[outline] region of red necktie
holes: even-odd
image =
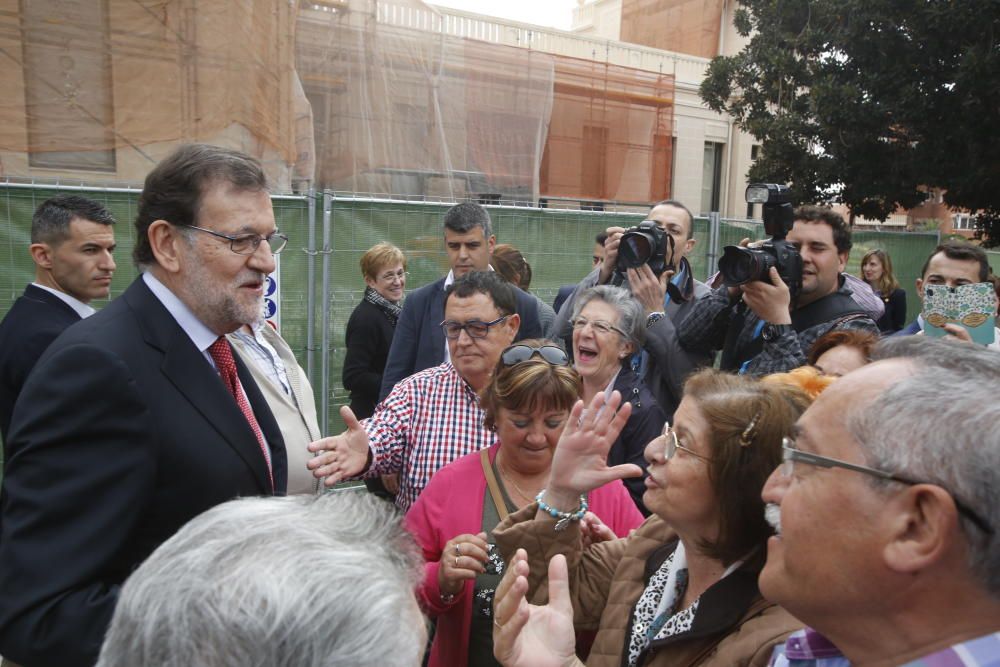
[[[224,337],[220,337],[207,349],[214,362],[226,387],[233,396],[239,408],[256,436],[268,469],[268,474],[272,490],[274,489],[274,484],[269,451],[261,430],[240,383],[235,362],[230,345]]]

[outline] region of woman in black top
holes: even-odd
[[[363,299],[351,314],[346,329],[346,350],[342,378],[344,387],[351,392],[350,408],[359,420],[370,417],[374,412],[391,342],[400,312],[406,281],[406,258],[398,248],[388,243],[380,243],[368,250],[363,256],[360,263],[366,287]]]
[[[878,320],[877,324],[883,335],[891,334],[902,329],[906,324],[906,293],[900,286],[893,273],[891,260],[888,254],[882,249],[874,249],[867,252],[864,256],[861,263],[863,278],[869,285],[877,296],[881,298],[885,304],[885,311],[882,317]]]

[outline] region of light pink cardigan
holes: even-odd
[[[406,515],[405,524],[421,547],[426,564],[423,584],[418,591],[419,601],[427,614],[438,620],[428,667],[448,667],[467,664],[474,581],[469,580],[450,605],[441,603],[438,582],[438,568],[442,550],[448,540],[460,534],[480,532],[486,482],[478,451],[456,460],[437,471]],[[591,491],[587,498],[591,509],[619,537],[626,537],[630,530],[639,526],[644,519],[620,480]],[[494,460],[499,444],[490,448],[490,459]]]

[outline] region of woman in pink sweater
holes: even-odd
[[[407,514],[406,523],[421,546],[426,563],[424,581],[418,593],[423,607],[437,622],[429,666],[496,665],[492,648],[492,596],[503,572],[503,562],[492,545],[491,529],[509,514],[532,503],[547,480],[553,451],[582,386],[580,376],[569,364],[565,352],[551,342],[536,340],[515,344],[503,352],[492,382],[481,397],[487,426],[497,431],[498,445],[460,458],[438,471]],[[617,481],[591,491],[587,498],[591,512],[586,522],[585,539],[599,540],[625,536],[643,520],[622,482]]]

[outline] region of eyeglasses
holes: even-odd
[[[685,446],[681,445],[675,431],[671,427],[669,422],[665,422],[662,435],[666,438],[665,457],[668,460],[672,459],[678,450],[682,450],[694,457],[702,460],[706,462],[711,462],[711,458],[698,453]]]
[[[378,279],[389,283],[397,282],[401,282],[408,278],[410,274],[403,270],[395,272],[387,272],[378,277]]]
[[[490,328],[505,321],[510,315],[504,315],[490,322],[485,322],[477,320],[470,321],[463,324],[455,321],[447,320],[441,322],[440,325],[446,338],[451,339],[458,339],[463,330],[467,333],[470,338],[477,339],[485,338],[488,334]]]
[[[267,241],[271,254],[276,255],[283,250],[288,241],[288,237],[284,234],[277,230],[265,237],[256,234],[234,235],[229,235],[193,225],[179,225],[186,228],[198,230],[229,241],[231,252],[242,255],[251,255],[255,253],[262,242]]]
[[[615,332],[628,339],[629,335],[624,331],[616,326],[604,320],[589,320],[583,317],[578,317],[570,321],[573,328],[582,330],[589,324],[598,334],[608,334]]]
[[[569,366],[569,358],[565,351],[554,345],[543,345],[538,348],[523,344],[516,344],[505,349],[501,354],[501,361],[506,368],[528,360],[537,355],[550,364],[556,366]]]
[[[947,491],[952,497],[958,511],[965,516],[978,528],[988,535],[992,535],[994,531],[987,521],[968,506],[961,501],[950,491],[942,485],[934,482],[917,480],[885,471],[807,452],[797,449],[793,438],[785,437],[782,442],[783,454],[783,461],[781,471],[782,476],[789,477],[793,474],[795,461],[825,468],[837,467],[876,477],[882,479],[910,485],[927,484],[937,486]]]

